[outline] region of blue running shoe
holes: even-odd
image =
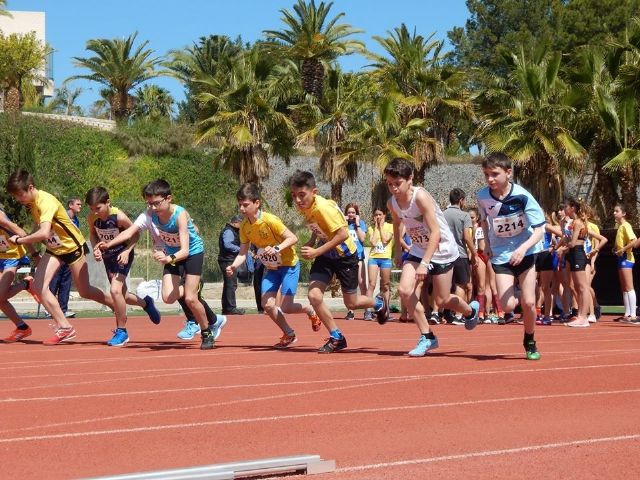
[[[384,325],[389,321],[390,317],[390,313],[389,306],[385,297],[379,294],[375,298],[375,307],[376,312],[377,320],[380,325]]]
[[[415,348],[407,353],[411,357],[421,357],[426,355],[427,351],[432,350],[438,348],[438,342],[437,338],[430,339],[425,337],[424,335],[421,335],[417,344]]]
[[[107,343],[107,345],[112,346],[124,346],[129,341],[129,337],[126,329],[116,328],[113,336]]]
[[[215,340],[217,340],[222,330],[226,324],[227,322],[227,317],[224,315],[217,315],[217,319],[215,323],[210,327],[212,331],[214,339]]]
[[[190,320],[186,320],[184,328],[179,332],[176,336],[182,340],[189,340],[193,339],[195,335],[201,331],[200,327],[196,321]]]
[[[146,305],[142,308],[148,315],[150,319],[154,324],[158,325],[161,320],[161,315],[159,311],[156,307],[153,298],[149,296],[145,296],[143,300],[144,300]]]
[[[464,321],[465,329],[469,330],[473,330],[477,326],[478,320],[478,314],[480,306],[478,301],[472,301],[469,305],[472,309],[472,313],[471,317],[464,317]]]

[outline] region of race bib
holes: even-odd
[[[163,231],[159,229],[159,235],[161,239],[167,246],[174,247],[180,247],[180,237],[179,232],[173,233]]]
[[[525,216],[524,212],[519,212],[511,215],[493,218],[492,223],[494,231],[497,237],[507,238],[516,236],[521,233],[527,228],[526,225]]]
[[[281,266],[282,262],[281,253],[273,251],[269,254],[265,254],[263,248],[259,248],[257,251],[257,254],[264,266],[269,269],[276,269]]]
[[[49,237],[46,241],[47,248],[58,248],[62,246],[62,242],[58,235],[55,232],[51,231],[51,233]]]
[[[359,240],[358,236],[356,231],[352,229],[350,229],[348,230],[349,234],[354,241],[354,242],[358,242]]]
[[[414,244],[418,246],[423,249],[427,247],[429,240],[429,235],[427,231],[423,226],[418,226],[420,227],[415,227],[407,229],[409,235],[411,239],[412,245]]]
[[[104,242],[108,242],[116,238],[116,236],[120,233],[119,229],[115,228],[102,229],[96,227],[95,229],[98,236],[100,240]]]
[[[9,250],[10,249],[10,245],[7,238],[3,235],[0,235],[0,252],[5,252]]]
[[[327,235],[322,231],[317,223],[309,223],[311,224],[307,224],[307,226],[312,233],[315,234],[316,238],[325,241],[328,239]]]
[[[385,246],[382,242],[378,242],[374,247],[373,252],[377,254],[383,254],[385,251]]]

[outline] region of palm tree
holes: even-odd
[[[168,90],[154,85],[145,85],[136,91],[135,100],[136,98],[133,116],[137,118],[157,119],[162,117],[166,118],[170,118],[172,114],[174,101]]]
[[[7,16],[11,18],[12,18],[12,15],[8,12],[6,8],[7,0],[0,0],[0,16]]]
[[[81,94],[83,90],[82,88],[77,88],[70,90],[65,84],[62,87],[56,90],[54,98],[49,102],[48,107],[51,111],[69,116],[70,115],[82,115],[82,108],[75,103]]]
[[[269,175],[268,155],[278,155],[287,161],[293,151],[296,131],[292,121],[286,114],[277,109],[281,99],[272,87],[272,77],[275,67],[270,58],[262,54],[260,46],[254,46],[236,59],[231,72],[223,78],[205,77],[196,79],[203,91],[196,97],[203,105],[204,110],[212,113],[199,123],[197,138],[198,143],[209,143],[219,151],[217,166],[228,169],[242,182],[250,181],[259,183]]]
[[[400,123],[403,127],[410,125],[415,135],[411,145],[407,146],[417,170],[416,181],[422,181],[426,170],[434,164],[444,159],[445,145],[449,144],[455,134],[455,125],[462,119],[474,119],[472,104],[466,88],[467,77],[463,72],[447,64],[441,53],[443,42],[432,40],[434,33],[426,38],[415,32],[411,33],[403,23],[385,37],[373,37],[384,48],[386,55],[367,54],[373,61],[373,73],[383,91],[396,98]]]
[[[113,96],[110,100],[113,117],[117,120],[127,119],[133,109],[133,98],[129,93],[134,87],[148,80],[164,73],[156,70],[162,59],[158,57],[152,57],[153,51],[146,48],[149,42],[145,41],[134,49],[134,44],[137,36],[137,32],[124,39],[92,39],[87,42],[86,49],[94,53],[93,57],[74,57],[75,65],[90,70],[90,74],[72,76],[70,79],[86,79],[100,83],[113,91]]]
[[[506,82],[495,79],[495,87],[486,89],[481,93],[485,100],[484,111],[477,133],[490,151],[503,151],[514,160],[519,179],[547,211],[555,209],[564,196],[564,173],[578,167],[586,156],[586,152],[568,129],[575,111],[566,101],[567,90],[557,75],[561,61],[560,53],[548,53],[546,49],[539,49],[528,57],[522,47],[518,55],[513,55],[510,75]]]
[[[341,13],[329,20],[327,18],[333,2],[326,4],[322,0],[317,7],[314,1],[298,0],[293,8],[294,12],[284,9],[280,10],[283,16],[282,20],[286,26],[284,30],[264,30],[266,38],[286,47],[289,57],[301,63],[301,80],[304,91],[318,99],[322,97],[326,66],[330,62],[342,55],[365,51],[362,41],[346,39],[352,35],[363,31],[355,29],[348,24],[336,24],[345,14]]]

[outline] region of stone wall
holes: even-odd
[[[57,114],[53,114],[30,112],[23,112],[24,115],[38,116],[39,117],[54,120],[69,122],[102,130],[109,131],[115,130],[116,126],[116,122],[112,120],[101,119],[89,117],[71,116]]]

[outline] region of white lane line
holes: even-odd
[[[332,416],[379,413],[435,408],[443,408],[467,406],[476,406],[486,404],[540,400],[595,396],[616,395],[634,393],[640,393],[640,389],[627,390],[603,391],[527,396],[511,397],[477,400],[401,406],[331,411],[260,417],[243,418],[235,419],[159,425],[153,426],[98,430],[83,432],[65,433],[17,437],[0,439],[0,443],[9,443],[67,438],[76,438],[92,436],[120,434],[201,427],[206,426],[241,424],[260,422],[266,422]],[[350,467],[357,469],[363,467]]]
[[[640,439],[640,434],[607,437],[603,437],[570,441],[526,446],[506,449],[463,453],[443,456],[381,463],[339,468],[335,470],[335,473],[342,473],[383,469],[411,465],[415,465],[456,460],[464,460],[468,459],[512,454],[575,446],[589,446],[604,443],[634,441]]]

